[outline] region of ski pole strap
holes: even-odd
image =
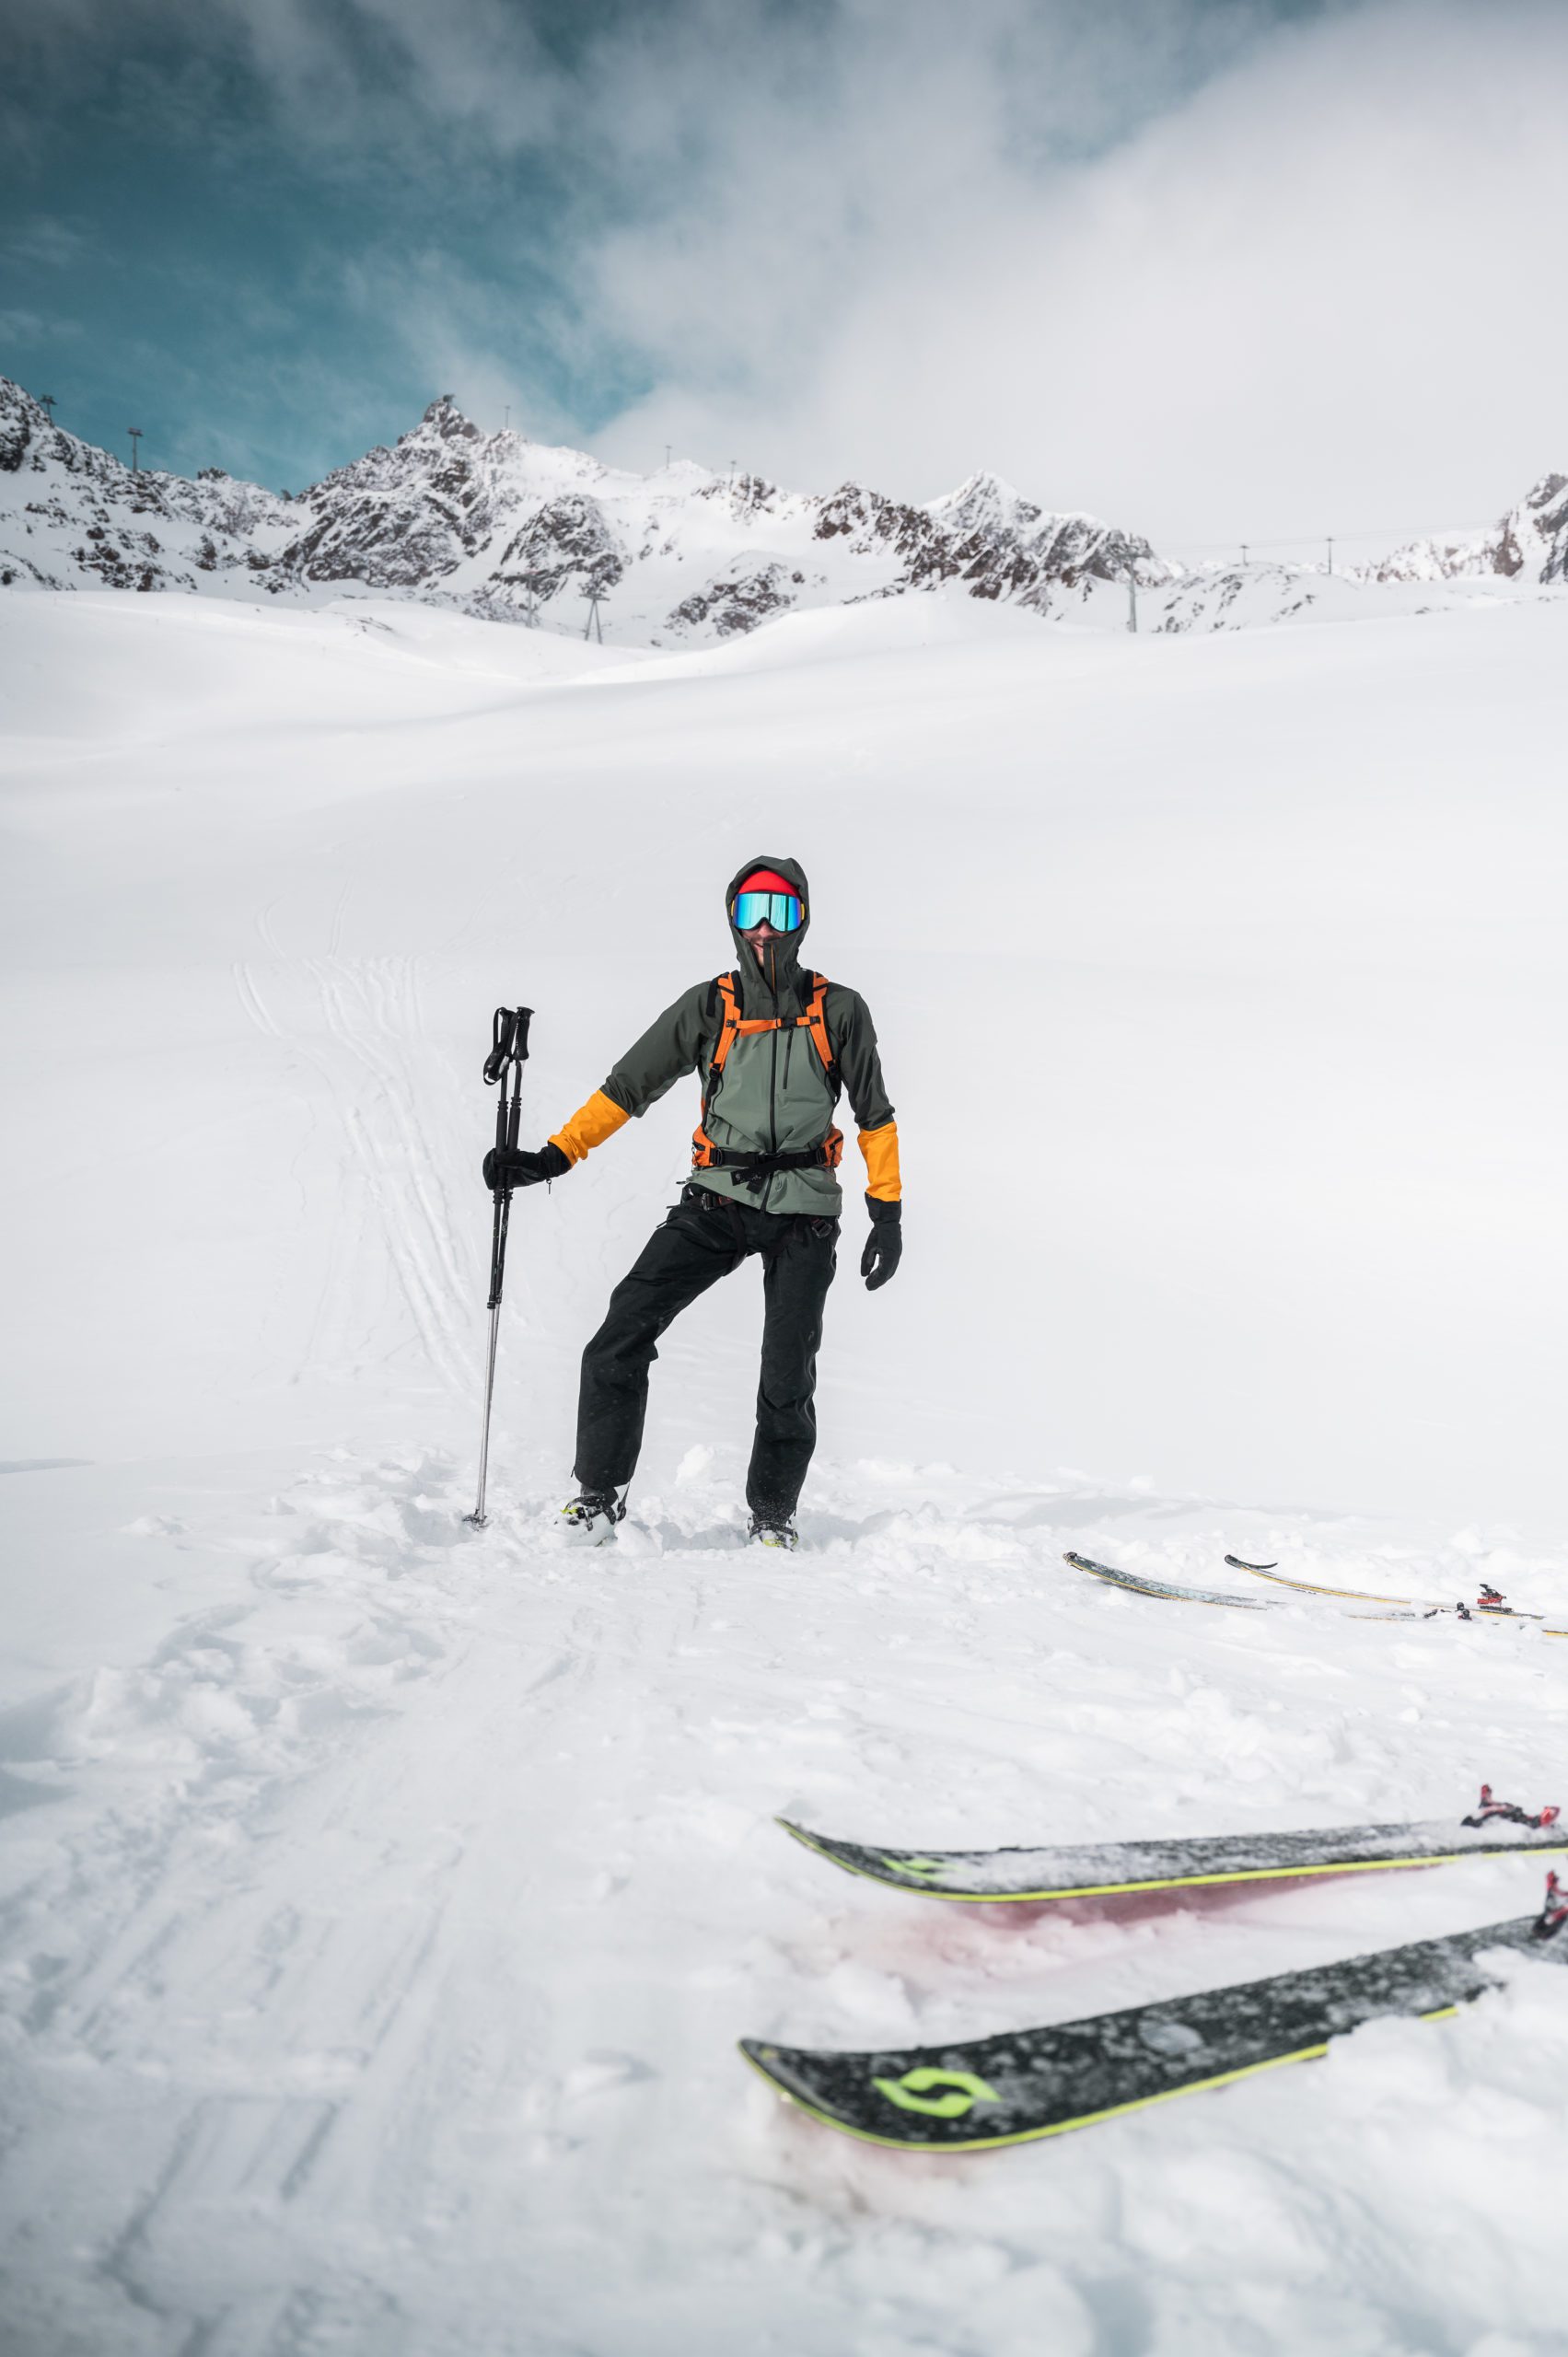
[[[484,1065],[484,1077],[487,1086],[501,1083],[508,1066],[527,1060],[528,1028],[533,1009],[520,1006],[515,1009],[497,1007],[493,1019],[493,1050]]]

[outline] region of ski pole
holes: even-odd
[[[484,1065],[484,1085],[498,1087],[495,1144],[497,1151],[517,1147],[520,1115],[521,1068],[528,1056],[528,1036],[532,1009],[497,1007],[493,1020],[493,1050]],[[486,1526],[485,1500],[489,1441],[509,1213],[512,1187],[502,1183],[494,1190],[493,1242],[488,1306],[490,1321],[476,1509],[464,1520],[479,1529]]]

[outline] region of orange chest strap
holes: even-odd
[[[796,1028],[807,1028],[825,1070],[831,1070],[833,1058],[825,1018],[825,995],[830,985],[826,978],[813,972],[811,996],[807,1012],[796,1017],[746,1018],[740,1016],[733,975],[726,973],[715,979],[723,1010],[718,1039],[709,1068],[708,1086],[720,1075],[736,1037]]]

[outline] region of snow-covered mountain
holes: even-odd
[[[211,468],[192,479],[149,470],[132,470],[112,455],[54,426],[43,406],[10,380],[0,378],[0,586],[29,582],[51,587],[101,586],[155,589],[233,588],[237,573],[245,579],[266,571],[299,528],[290,501]]]
[[[1123,628],[1130,572],[1138,582],[1141,631],[1188,633],[1355,617],[1431,604],[1434,586],[1480,578],[1516,594],[1568,586],[1568,476],[1549,474],[1489,533],[1466,540],[1418,542],[1350,573],[1283,563],[1184,566],[1160,559],[1146,540],[1086,515],[1045,511],[993,473],[978,472],[947,495],[915,505],[852,482],[824,494],[790,492],[749,473],[727,479],[682,460],[644,477],[514,432],[483,433],[444,394],[392,447],[377,447],[296,495],[274,493],[210,468],[193,478],[131,468],[58,426],[21,387],[0,377],[0,585],[173,589],[318,606],[352,595],[412,598],[484,619],[540,622],[558,632],[581,633],[597,594],[603,627],[617,643],[655,646],[725,641],[789,610],[838,606],[942,587],[1061,620]]]
[[[1488,532],[1469,538],[1419,540],[1361,569],[1363,577],[1378,581],[1435,581],[1490,575],[1545,586],[1568,582],[1568,474],[1549,473]]]
[[[823,495],[788,492],[747,473],[730,481],[682,461],[645,476],[611,469],[581,451],[534,443],[517,432],[484,434],[444,394],[391,448],[377,447],[294,498],[273,493],[209,469],[195,480],[128,467],[57,426],[21,387],[0,379],[0,583],[199,590],[318,603],[352,586],[448,604],[474,615],[581,628],[591,592],[616,638],[654,644],[727,638],[791,608],[843,604],[952,583],[978,598],[1011,600],[1041,614],[1133,569],[1148,587],[1175,577],[1144,540],[1083,515],[1047,513],[991,474],[977,474],[943,500],[913,506],[854,482]]]

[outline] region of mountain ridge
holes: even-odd
[[[194,479],[131,468],[54,424],[22,387],[0,378],[0,493],[12,489],[0,512],[0,583],[195,590],[308,600],[351,587],[419,597],[497,621],[552,620],[558,602],[611,601],[617,630],[653,645],[726,638],[781,611],[955,584],[969,594],[1050,610],[1051,596],[1135,573],[1150,587],[1174,577],[1145,540],[1089,517],[1045,512],[993,476],[974,476],[946,498],[921,507],[852,482],[824,494],[789,492],[749,473],[726,480],[684,461],[643,477],[511,431],[485,434],[445,394],[393,446],[378,446],[296,495],[273,493],[208,470]]]
[[[1160,633],[1228,629],[1344,614],[1369,586],[1414,594],[1474,578],[1514,586],[1568,587],[1568,476],[1548,474],[1488,532],[1467,540],[1416,541],[1339,577],[1291,564],[1215,564],[1194,572],[1159,557],[1147,539],[1079,511],[1046,509],[987,470],[926,504],[909,503],[850,480],[823,493],[789,491],[749,472],[725,478],[683,459],[644,476],[509,429],[486,434],[445,393],[394,444],[376,446],[297,494],[273,493],[211,468],[189,477],[132,467],[59,425],[22,386],[0,377],[0,586],[104,586],[314,603],[357,593],[412,598],[485,619],[576,630],[597,610],[623,643],[675,646],[725,641],[782,613],[943,588],[1052,618],[1121,623],[1130,584],[1150,599],[1141,627]]]

